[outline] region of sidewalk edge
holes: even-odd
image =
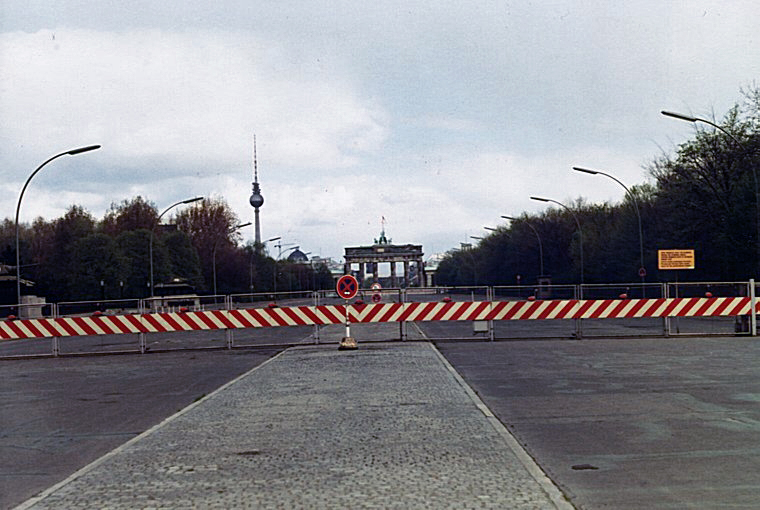
[[[153,433],[206,401],[255,371],[273,361],[285,353],[289,349],[285,349],[268,359],[221,386],[212,392],[196,401],[131,439],[83,467],[63,480],[48,488],[17,506],[12,510],[27,510],[61,488],[91,471],[100,465],[129,447],[143,438]]]
[[[447,369],[468,395],[473,402],[484,415],[491,425],[503,438],[509,447],[551,500],[557,509],[564,510],[574,510],[575,508],[569,501],[565,495],[540,467],[535,461],[519,443],[504,425],[491,411],[478,395],[466,382],[434,344],[430,343],[431,348],[436,354]]]

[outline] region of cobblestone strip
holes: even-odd
[[[333,346],[313,346],[290,349],[224,387],[84,469],[20,508],[391,508],[571,508],[537,467],[529,467],[509,433],[495,426],[494,417],[429,343],[362,344],[357,351],[339,351]]]
[[[469,396],[499,434],[503,437],[505,441],[525,467],[555,504],[558,509],[565,509],[569,510],[574,508],[561,491],[538,465],[517,440],[490,410],[487,406],[441,353],[436,349],[437,354],[443,363]]]

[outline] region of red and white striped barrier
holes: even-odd
[[[710,297],[697,298],[624,299],[608,300],[565,300],[389,303],[355,304],[349,306],[349,321],[354,323],[437,321],[530,320],[633,318],[692,317],[738,316],[750,314],[751,303],[749,297]],[[345,305],[325,305],[227,310],[160,313],[10,320],[0,320],[0,340],[34,338],[211,330],[339,324],[345,323],[346,309]],[[760,303],[756,303],[755,314],[760,308]]]

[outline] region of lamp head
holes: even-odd
[[[67,152],[68,155],[76,155],[82,153],[87,152],[101,148],[101,145],[90,145],[92,146],[80,147],[82,148],[73,149]]]
[[[194,197],[196,198],[187,199],[181,202],[183,204],[187,204],[199,201],[204,199],[204,197]]]
[[[660,114],[670,117],[675,118],[679,120],[683,120],[689,122],[697,122],[698,120],[697,118],[683,114],[663,110]]]
[[[248,226],[252,224],[251,222],[245,222],[247,223],[240,224],[234,227],[234,230],[240,229]]]
[[[550,200],[545,198],[533,196],[531,196],[530,199],[543,202],[550,202]]]
[[[596,175],[600,173],[599,171],[592,170],[579,167],[572,167],[573,170],[593,175]]]

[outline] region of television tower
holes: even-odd
[[[254,209],[255,215],[255,248],[260,251],[261,248],[261,234],[259,214],[259,208],[264,204],[264,199],[261,193],[258,180],[256,146],[256,138],[254,133],[253,142],[253,167],[254,173],[253,190],[249,200],[251,205]]]

